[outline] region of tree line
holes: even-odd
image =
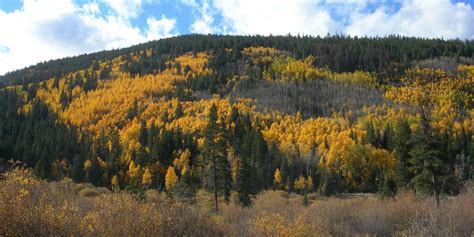
[[[125,48],[98,52],[44,62],[22,69],[9,72],[0,78],[0,83],[7,85],[27,84],[33,82],[38,82],[55,77],[60,77],[66,74],[91,67],[94,63],[109,61],[119,56],[136,55],[146,49],[153,49],[154,55],[166,55],[171,58],[190,52],[214,51],[217,55],[224,53],[225,49],[235,49],[231,60],[235,61],[239,56],[241,50],[247,47],[254,47],[258,46],[269,47],[291,52],[297,58],[305,58],[310,55],[318,58],[314,66],[323,67],[327,66],[334,71],[340,72],[344,71],[349,72],[360,70],[379,73],[384,76],[398,76],[398,72],[402,71],[414,61],[445,56],[460,60],[464,57],[471,58],[474,51],[474,40],[454,40],[432,39],[399,36],[395,35],[386,37],[357,37],[338,35],[329,35],[324,37],[316,36],[233,36],[207,35],[186,35],[153,41]],[[144,60],[137,65],[129,61],[132,72],[146,68],[160,69],[164,64]]]

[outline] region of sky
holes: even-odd
[[[474,0],[280,0],[0,0],[0,75],[13,70],[22,68],[42,61],[104,50],[126,47],[142,42],[179,35],[195,33],[206,34],[261,35],[315,35],[340,34],[355,36],[383,36],[393,34],[430,38],[459,39],[474,39]]]

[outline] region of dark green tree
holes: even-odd
[[[365,127],[367,134],[363,141],[364,141],[365,144],[370,144],[376,147],[379,147],[379,134],[377,130],[375,129],[373,124],[372,121],[370,121],[366,123]]]
[[[409,163],[411,146],[410,142],[411,136],[411,130],[409,125],[406,120],[402,120],[397,123],[395,128],[393,136],[393,148],[395,152],[397,158],[397,162],[395,168],[395,174],[394,178],[397,186],[397,188],[406,188],[410,181],[410,173],[408,169]]]
[[[102,168],[100,166],[99,162],[97,158],[91,158],[89,159],[90,163],[90,167],[88,167],[87,174],[88,181],[96,186],[97,186],[101,185],[103,172]]]
[[[249,158],[247,157],[239,157],[239,169],[237,183],[238,200],[241,205],[246,206],[250,206],[251,204],[251,199],[253,184],[251,170],[251,166],[249,162]]]
[[[84,171],[84,161],[82,157],[76,154],[74,157],[73,162],[71,173],[71,178],[76,182],[82,182],[84,179],[85,172]]]
[[[449,164],[449,157],[446,153],[446,148],[438,137],[427,133],[425,129],[419,129],[412,137],[411,142],[413,146],[410,152],[410,157],[409,161],[410,165],[410,170],[413,176],[411,183],[417,192],[422,193],[431,194],[435,196],[436,202],[436,206],[439,207],[440,201],[440,196],[445,182],[447,181],[452,184],[452,188],[460,189],[459,188],[461,184],[458,182],[454,174],[454,169]]]
[[[226,188],[219,179],[219,178],[225,170],[222,170],[222,166],[220,164],[224,163],[223,160],[227,159],[226,150],[226,142],[221,128],[217,123],[218,118],[217,111],[217,107],[213,103],[209,111],[207,120],[207,124],[204,130],[204,136],[203,157],[207,164],[207,169],[208,177],[210,177],[211,182],[206,185],[208,188],[213,189],[214,195],[214,205],[215,211],[218,211],[218,197],[221,192]]]
[[[178,104],[175,110],[174,115],[174,119],[178,119],[184,115],[183,108],[181,104],[182,103],[178,103]]]
[[[46,167],[45,166],[47,165],[45,160],[42,156],[37,162],[34,168],[34,174],[39,178],[44,179],[48,177],[48,175],[46,171]]]

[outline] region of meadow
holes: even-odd
[[[474,189],[470,184],[459,196],[442,198],[440,208],[434,206],[434,198],[419,196],[410,191],[399,194],[393,198],[383,199],[371,194],[356,194],[328,197],[324,197],[314,194],[308,195],[309,205],[304,205],[302,196],[281,191],[263,191],[254,198],[251,207],[243,207],[235,203],[234,193],[229,204],[223,204],[218,212],[212,211],[212,194],[199,190],[192,202],[173,199],[154,190],[148,190],[142,198],[123,192],[113,192],[106,188],[97,188],[90,184],[76,183],[67,178],[56,182],[49,182],[35,178],[31,171],[17,168],[4,173],[0,184],[0,236],[357,236],[472,236],[474,232]]]

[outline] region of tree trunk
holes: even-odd
[[[218,209],[218,199],[217,182],[217,167],[216,161],[217,163],[215,156],[213,159],[213,165],[214,181],[214,198],[215,210],[217,213]]]
[[[433,173],[432,171],[431,174],[432,182],[434,194],[436,202],[436,207],[439,208],[440,206],[440,200],[439,196],[440,196],[438,188],[437,178],[436,177]]]

